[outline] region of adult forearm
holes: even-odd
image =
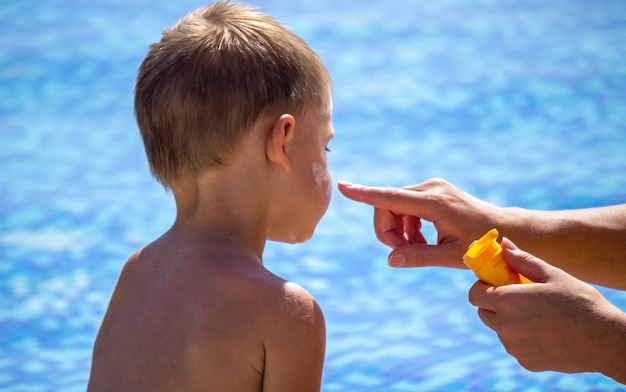
[[[613,317],[606,322],[606,331],[597,331],[596,336],[603,341],[597,345],[598,349],[595,355],[596,360],[597,370],[607,376],[621,383],[626,385],[626,363],[623,358],[626,358],[626,314],[615,307]]]
[[[528,210],[517,208],[505,208],[501,210],[501,216],[498,223],[501,234],[512,239],[522,248],[579,278],[588,282],[619,289],[626,289],[626,204],[614,206],[575,210],[549,211]]]

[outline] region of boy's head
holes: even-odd
[[[261,115],[286,112],[299,113],[311,108],[321,110],[328,104],[331,83],[329,74],[317,54],[301,39],[269,16],[244,5],[227,2],[219,2],[191,12],[170,29],[165,31],[160,42],[153,44],[139,69],[135,91],[135,113],[152,173],[165,186],[192,177],[203,169],[225,164],[241,139]]]

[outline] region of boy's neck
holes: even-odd
[[[262,188],[258,186],[258,179],[249,180],[236,173],[232,173],[233,169],[225,168],[215,170],[201,174],[196,181],[172,189],[176,200],[177,208],[177,218],[171,230],[180,233],[189,239],[196,239],[200,245],[210,243],[226,246],[233,246],[246,248],[254,252],[261,261],[267,235],[267,201]]]

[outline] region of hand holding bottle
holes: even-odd
[[[595,371],[600,372],[622,383],[626,382],[626,363],[618,358],[626,358],[626,314],[606,300],[597,289],[519,249],[506,237],[502,242],[502,254],[509,267],[532,280],[536,284],[514,284],[497,287],[477,281],[469,292],[469,301],[478,308],[478,315],[485,324],[496,332],[507,352],[516,358],[522,366],[531,371],[553,370],[570,373]]]

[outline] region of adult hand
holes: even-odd
[[[511,268],[521,273],[537,283],[531,284],[519,284],[495,287],[478,282],[469,290],[469,301],[478,308],[478,315],[483,322],[497,333],[507,352],[516,358],[522,366],[531,371],[553,370],[570,373],[589,371],[599,371],[621,382],[626,382],[626,366],[623,360],[626,356],[626,314],[611,304],[593,287],[550,265],[530,254],[519,249],[509,239],[503,239],[502,244],[504,258]]]
[[[348,198],[374,206],[374,227],[377,238],[383,243],[393,248],[388,259],[391,267],[411,267],[438,266],[458,268],[467,268],[462,262],[462,258],[470,243],[490,229],[498,225],[497,219],[504,215],[502,209],[473,197],[441,179],[432,179],[423,183],[399,188],[369,187],[342,182],[337,183],[342,194]],[[428,245],[421,232],[422,219],[433,223],[437,232],[437,244]]]

